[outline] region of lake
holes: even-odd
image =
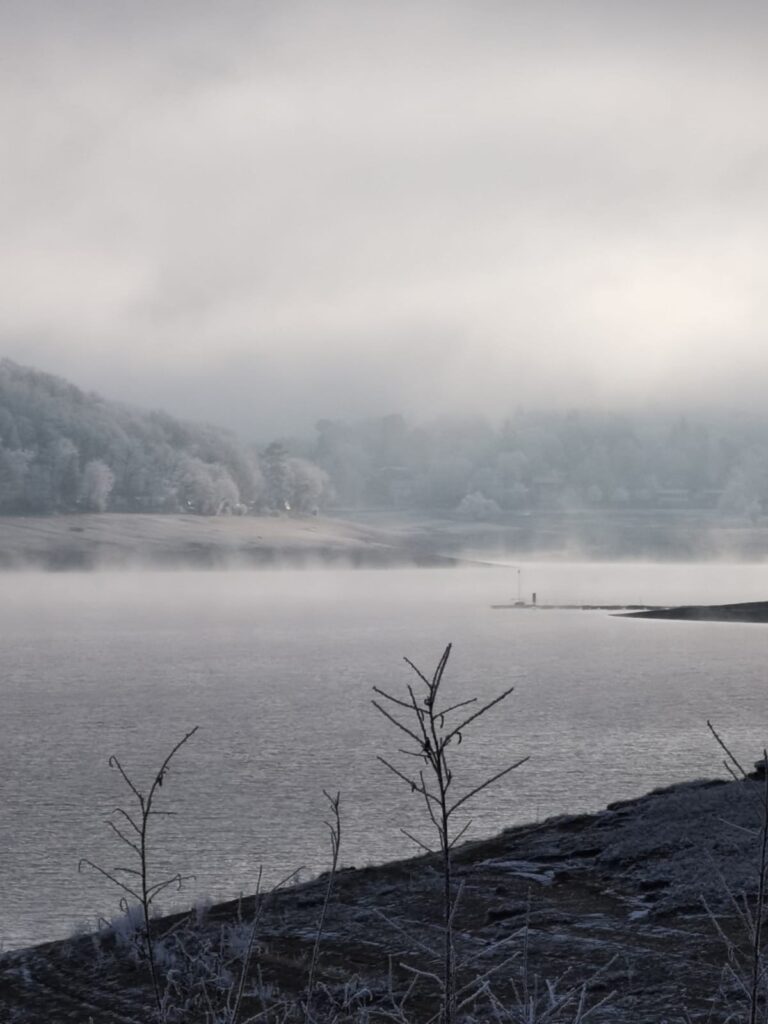
[[[261,864],[268,884],[302,865],[307,873],[322,870],[327,860],[322,789],[342,790],[343,863],[361,865],[415,852],[401,826],[427,838],[421,806],[376,760],[377,752],[396,758],[401,737],[370,707],[373,684],[398,692],[413,679],[401,656],[430,671],[448,640],[455,645],[444,684],[451,696],[488,698],[512,684],[516,692],[464,737],[455,776],[470,785],[526,753],[531,760],[474,802],[471,836],[486,836],[512,824],[565,812],[587,811],[677,780],[724,773],[705,720],[710,717],[750,765],[765,745],[768,626],[631,620],[600,612],[491,610],[490,604],[517,598],[518,569],[510,567],[446,569],[3,574],[0,745],[0,887],[3,892],[0,941],[5,948],[65,936],[80,924],[116,914],[118,895],[96,874],[77,874],[78,858],[88,857],[107,868],[128,862],[104,821],[127,794],[106,761],[113,752],[142,784],[185,731],[197,724],[200,730],[178,756],[160,794],[161,806],[178,814],[157,820],[156,869],[196,875],[171,902],[187,907],[198,898],[222,899],[253,891]],[[756,600],[768,597],[768,567],[762,565],[530,564],[521,564],[520,587],[543,603],[670,603]]]

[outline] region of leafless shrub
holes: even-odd
[[[141,791],[114,754],[109,759],[109,766],[119,773],[131,794],[130,810],[118,806],[114,812],[118,822],[107,820],[107,824],[117,837],[128,849],[136,867],[121,865],[107,869],[86,858],[81,859],[78,870],[88,868],[102,875],[123,893],[120,902],[121,909],[125,918],[132,921],[131,901],[140,908],[143,921],[143,949],[148,965],[157,1014],[163,1020],[164,1012],[163,993],[156,962],[155,942],[151,926],[152,906],[159,895],[173,885],[180,889],[184,881],[191,877],[177,874],[154,881],[150,873],[149,831],[152,818],[161,815],[169,815],[175,812],[156,809],[155,803],[174,757],[198,730],[197,726],[185,734],[165,758],[147,790]]]
[[[705,909],[726,950],[726,961],[721,982],[721,990],[728,989],[725,999],[734,1012],[728,1019],[736,1024],[768,1024],[768,967],[763,946],[763,932],[766,914],[766,891],[768,884],[768,752],[764,748],[762,762],[762,793],[755,799],[755,827],[748,830],[754,839],[757,882],[754,896],[750,897],[746,892],[734,893],[723,878],[723,883],[739,933],[736,938],[729,935],[718,917],[703,899]],[[747,781],[748,775],[730,748],[711,723],[707,720],[707,726],[725,755],[724,766],[735,780]],[[743,830],[744,826],[733,826]]]
[[[319,957],[325,920],[338,866],[342,832],[340,810],[340,792],[336,792],[335,798],[324,790],[324,794],[329,805],[331,820],[325,823],[329,832],[331,851],[331,864],[316,933],[310,964],[306,995],[304,1018],[305,1024],[313,1024],[312,1003],[314,992],[316,971]]]
[[[475,796],[527,761],[528,757],[520,758],[460,795],[456,795],[450,750],[452,746],[461,743],[465,730],[511,694],[514,688],[510,686],[494,699],[482,705],[473,697],[451,704],[439,705],[440,689],[453,645],[447,645],[432,676],[428,677],[408,659],[404,659],[424,689],[418,699],[411,684],[407,684],[407,695],[404,700],[374,686],[374,691],[381,700],[373,700],[373,706],[409,740],[409,746],[399,752],[416,763],[416,769],[398,767],[383,757],[377,758],[387,769],[423,799],[428,819],[437,838],[437,850],[405,830],[405,834],[427,853],[439,852],[442,866],[442,911],[443,931],[441,972],[439,976],[432,972],[411,970],[438,985],[440,993],[440,1024],[454,1024],[457,1010],[472,995],[456,989],[456,968],[453,931],[458,902],[452,879],[452,849],[466,833],[471,821],[456,829],[454,823],[458,812]]]

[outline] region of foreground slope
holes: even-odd
[[[679,1020],[719,1022],[745,1020],[737,986],[720,984],[727,951],[705,909],[704,900],[738,948],[744,948],[729,893],[755,895],[760,840],[749,831],[760,821],[762,782],[692,782],[617,804],[595,815],[562,817],[508,830],[493,839],[466,844],[456,852],[456,877],[464,887],[456,922],[458,955],[473,959],[472,973],[498,966],[493,985],[502,1004],[512,1006],[523,985],[546,994],[545,978],[562,994],[584,980],[588,985],[589,1020],[606,1024],[654,1024]],[[331,898],[319,967],[325,1004],[344,998],[350,1008],[335,1019],[348,1020],[382,1020],[413,979],[409,965],[425,972],[435,968],[425,948],[439,940],[439,876],[432,858],[427,857],[339,873]],[[153,1018],[145,968],[128,954],[124,932],[108,929],[93,935],[8,953],[0,961],[0,1004],[7,1020],[27,1024],[93,1020],[93,1024],[145,1024]],[[261,991],[286,999],[301,995],[326,882],[323,878],[261,899],[250,979],[260,978]],[[234,978],[257,907],[254,897],[161,921],[165,963],[181,977],[183,962],[203,963],[205,950],[225,949]],[[421,977],[408,1000],[410,1022],[427,1021],[435,1010],[435,996],[428,977]],[[263,1010],[254,984],[249,984],[243,1020]],[[190,1023],[208,1019],[202,1011],[182,1015]],[[574,1021],[575,1002],[567,1013],[546,1020]],[[498,1019],[479,1010],[474,1020]]]

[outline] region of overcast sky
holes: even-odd
[[[0,343],[2,353],[118,398],[224,423],[255,436],[310,427],[315,419],[402,411],[414,417],[482,411],[498,416],[518,406],[763,402],[768,386],[768,5],[759,0],[583,0],[349,1],[4,0],[0,9]]]

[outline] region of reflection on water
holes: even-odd
[[[718,773],[719,758],[704,723],[712,717],[747,762],[758,757],[766,738],[763,715],[768,626],[626,621],[603,613],[494,611],[488,606],[517,596],[516,569],[440,570],[4,575],[1,629],[4,657],[0,727],[0,876],[5,894],[0,939],[7,946],[64,935],[79,921],[115,911],[116,897],[96,878],[77,875],[78,857],[87,856],[110,867],[123,859],[102,821],[124,794],[105,762],[113,751],[140,777],[148,774],[192,724],[201,729],[179,756],[161,796],[179,815],[161,822],[157,867],[196,873],[184,903],[204,893],[219,899],[252,890],[260,863],[273,879],[302,864],[312,871],[323,867],[325,842],[321,788],[342,789],[346,863],[362,864],[412,852],[399,827],[419,830],[422,810],[377,764],[374,753],[396,745],[393,736],[369,705],[372,684],[395,688],[409,679],[402,654],[430,669],[447,641],[455,643],[445,686],[456,694],[489,696],[513,682],[517,690],[460,748],[468,780],[529,752],[531,761],[475,804],[473,835],[489,834],[521,820],[588,809],[679,779]],[[768,572],[764,567],[530,564],[521,566],[520,587],[543,603],[665,603],[764,599],[768,594]]]

